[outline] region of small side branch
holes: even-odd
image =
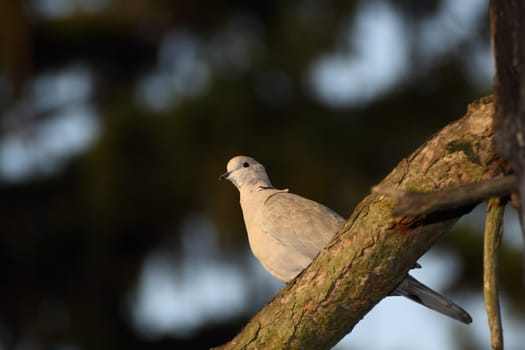
[[[484,236],[484,251],[483,266],[484,270],[483,279],[484,280],[483,287],[484,297],[491,337],[491,348],[495,350],[503,350],[503,339],[499,300],[499,294],[497,282],[498,278],[498,250],[501,239],[505,201],[500,198],[490,198],[487,204],[487,211]]]
[[[451,189],[446,189],[433,192],[414,192],[378,186],[372,187],[372,192],[375,193],[388,195],[396,200],[396,206],[391,215],[415,216],[422,214],[427,214],[454,209],[471,205],[478,203],[493,197],[501,197],[509,195],[516,190],[517,179],[515,175],[509,175],[507,176],[478,182]]]

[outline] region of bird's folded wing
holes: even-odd
[[[320,250],[324,248],[334,235],[343,225],[345,221],[341,216],[325,206],[313,201],[291,193],[279,192],[267,198],[263,206],[260,225],[261,229],[270,237],[285,246],[312,259],[317,255]]]

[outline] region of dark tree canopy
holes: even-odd
[[[0,348],[72,346],[83,349],[150,349],[207,348],[228,342],[271,297],[276,287],[253,271],[236,194],[230,186],[216,182],[228,159],[235,154],[248,154],[264,162],[276,184],[326,204],[347,217],[362,197],[400,161],[441,128],[463,115],[469,102],[492,92],[489,19],[486,6],[468,9],[449,1],[254,1],[248,2],[107,0],[35,1],[0,1],[0,265],[3,278],[0,293]],[[236,284],[242,285],[246,301],[226,314],[187,318],[179,330],[152,331],[150,323],[138,320],[136,307],[147,277],[162,285],[162,276],[171,275],[181,289],[202,274],[208,276],[201,286],[185,292],[189,294],[212,290],[206,281],[223,290]],[[440,240],[437,249],[457,256],[457,274],[446,288],[448,293],[476,298],[481,292],[482,234],[466,224]],[[515,316],[523,317],[523,290],[516,276],[520,275],[520,247],[502,245],[501,283]],[[455,338],[459,349],[480,346],[473,332]],[[192,307],[208,310],[227,302],[219,298]],[[171,303],[156,307],[169,313]],[[163,266],[161,274],[151,266]]]

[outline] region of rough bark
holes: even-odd
[[[258,313],[232,341],[219,348],[226,349],[329,349],[354,328],[356,323],[376,304],[393,290],[421,255],[425,253],[444,232],[448,231],[458,218],[473,206],[454,209],[433,214],[408,217],[393,217],[394,200],[388,196],[372,193],[357,206],[345,226],[304,272],[291,282],[262,310]],[[383,188],[392,188],[396,190],[431,191],[454,187],[502,176],[503,172],[502,165],[493,148],[492,118],[494,110],[493,99],[488,96],[470,105],[465,116],[444,128],[411,155],[400,162],[397,166],[379,185]]]
[[[496,69],[495,82],[496,112],[495,116],[496,134],[496,146],[501,155],[510,160],[516,171],[522,172],[525,167],[525,43],[522,36],[525,31],[525,2],[518,0],[492,0],[490,8],[493,49]]]
[[[494,87],[496,102],[494,123],[495,127],[495,142],[498,153],[509,161],[518,178],[518,192],[521,198],[520,217],[522,224],[522,232],[525,239],[525,206],[522,201],[525,196],[525,41],[522,36],[525,31],[525,2],[521,0],[492,0],[490,6],[490,13],[493,51],[495,62],[495,74]]]

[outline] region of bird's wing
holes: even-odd
[[[345,221],[341,216],[325,206],[313,201],[291,193],[282,192],[278,192],[267,198],[263,206],[260,227],[267,235],[281,244],[312,259],[323,249],[326,245],[343,225]]]

